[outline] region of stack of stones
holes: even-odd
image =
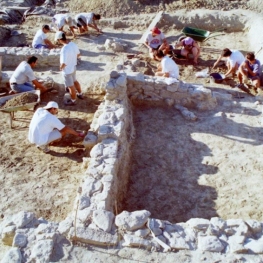
[[[42,66],[41,67],[45,68],[50,67],[56,65],[58,66],[60,62],[59,63],[60,55],[60,48],[52,49],[51,50],[47,49],[35,49],[31,47],[0,47],[0,56],[2,56],[2,61],[4,61],[4,66],[6,67],[10,67],[14,68],[17,67],[20,62],[28,59],[28,57],[32,56],[36,56],[38,59],[38,64]]]

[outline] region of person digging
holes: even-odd
[[[47,153],[50,151],[49,144],[53,142],[58,141],[63,138],[67,134],[71,134],[81,138],[85,137],[85,133],[80,133],[69,127],[64,125],[56,116],[59,108],[57,103],[51,100],[46,106],[42,108],[38,108],[34,114],[30,123],[29,128],[28,139],[31,144],[36,144],[37,148],[45,153]]]

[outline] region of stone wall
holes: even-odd
[[[205,251],[224,253],[263,253],[263,238],[262,223],[254,220],[229,219],[225,220],[216,217],[209,219],[193,218],[184,223],[173,224],[167,221],[151,218],[150,212],[146,210],[135,211],[131,212],[121,211],[121,203],[124,197],[129,176],[130,154],[130,146],[135,135],[133,125],[131,103],[155,103],[177,108],[187,120],[195,121],[194,115],[186,108],[187,104],[196,109],[207,110],[216,106],[219,100],[231,99],[231,94],[227,97],[211,91],[201,86],[178,82],[167,85],[166,79],[146,76],[139,73],[122,74],[112,71],[110,80],[105,86],[106,93],[104,102],[99,106],[84,142],[85,147],[90,150],[90,157],[84,158],[83,164],[86,169],[86,178],[78,190],[73,210],[66,219],[58,223],[50,222],[35,217],[34,213],[22,211],[12,216],[6,216],[0,227],[1,238],[4,245],[12,246],[0,263],[13,262],[50,262],[52,252],[57,243],[66,238],[71,240],[94,245],[109,247],[134,247],[143,248],[154,251],[175,252],[180,250]],[[191,103],[185,104],[188,96]],[[203,107],[204,103],[210,107]]]
[[[0,47],[0,56],[2,56],[2,67],[5,68],[16,68],[20,62],[21,62],[28,59],[28,57],[32,56],[36,56],[38,59],[38,64],[42,66],[40,67],[46,68],[51,67],[55,65],[59,65],[60,53],[60,48],[48,50],[50,49],[36,49],[29,47]]]

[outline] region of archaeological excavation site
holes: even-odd
[[[263,60],[263,15],[258,10],[262,5],[261,1],[252,0],[248,1],[184,1],[92,1],[88,3],[79,1],[18,1],[12,4],[5,0],[1,5],[4,11],[0,13],[0,68],[1,72],[0,93],[1,135],[0,180],[1,184],[0,263],[107,262],[190,262],[194,263],[205,262],[244,262],[263,263],[263,203],[262,190],[263,118],[263,78],[259,89],[249,85],[249,90],[240,89],[238,76],[216,81],[209,73],[225,74],[228,70],[223,59],[214,69],[213,65],[224,48],[241,51],[245,55],[252,51],[262,66]],[[65,99],[68,95],[60,69],[60,54],[62,46],[55,42],[55,29],[46,35],[57,46],[52,49],[32,48],[32,41],[36,31],[46,24],[50,26],[53,15],[61,13],[79,14],[84,12],[100,13],[102,17],[97,24],[103,33],[98,33],[92,29],[73,38],[68,28],[66,32],[68,39],[77,44],[80,51],[76,74],[84,96],[83,100],[77,99],[75,106],[66,106]],[[206,37],[197,40],[201,53],[196,66],[191,58],[172,57],[179,68],[179,79],[154,76],[159,63],[149,57],[144,35],[154,27],[158,27],[164,34],[169,44],[173,47],[185,33],[185,28],[201,29],[207,32]],[[66,125],[86,134],[83,139],[68,135],[50,145],[50,152],[44,153],[28,141],[28,128],[35,110],[46,105],[50,101],[56,101],[59,106],[57,117]],[[22,94],[10,92],[10,79],[17,66],[31,55],[38,58],[34,73],[39,82],[57,91],[41,94],[38,90]]]

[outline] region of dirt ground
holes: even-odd
[[[2,214],[9,213],[14,213],[24,209],[36,212],[38,216],[42,216],[48,219],[58,221],[63,219],[71,209],[75,197],[76,189],[82,178],[83,170],[81,165],[82,157],[88,156],[79,139],[69,136],[59,143],[51,147],[51,154],[44,154],[28,143],[27,138],[28,127],[32,112],[16,112],[15,117],[19,120],[14,122],[16,129],[10,130],[9,123],[9,115],[2,113],[1,145],[5,150],[1,156],[1,163],[0,168],[3,175],[1,182],[3,189],[0,194],[3,201],[1,205]],[[126,53],[146,52],[148,50],[137,45],[142,33],[132,28],[124,33],[122,29],[104,28],[104,35],[92,34],[79,36],[75,41],[79,46],[82,56],[77,75],[85,95],[85,100],[78,100],[76,107],[67,107],[63,105],[64,86],[58,67],[55,66],[49,70],[43,69],[38,64],[36,75],[41,78],[52,77],[56,83],[56,88],[60,91],[56,96],[51,93],[43,95],[42,105],[51,100],[57,101],[61,108],[58,116],[65,123],[78,130],[88,130],[94,113],[104,95],[98,95],[100,83],[107,81],[109,77],[109,73],[118,63],[127,61],[125,53],[103,52],[97,50],[95,45],[103,45],[107,38],[118,37],[123,39],[129,46]],[[210,39],[201,45],[203,51],[200,58],[198,66],[194,67],[192,61],[182,60],[175,60],[180,68],[180,78],[186,82],[201,83],[212,89],[216,88],[227,91],[232,83],[210,84],[209,79],[196,78],[195,73],[212,65],[216,59],[222,47],[228,47],[228,43],[235,39],[239,39],[235,48],[246,52],[247,48],[243,33],[236,32],[224,34]],[[28,30],[26,35],[9,38],[7,44],[11,46],[24,41],[31,42],[38,23],[32,18],[20,28]],[[195,199],[192,195],[193,200],[186,204],[182,203],[181,208],[170,217],[165,211],[160,218],[165,219],[167,215],[171,221],[179,221],[191,217],[191,210]],[[146,151],[148,147],[152,151],[151,147],[146,146],[151,144],[153,134],[147,134],[143,148],[135,143],[134,150],[134,159],[141,159],[139,153]],[[166,110],[170,117],[175,114],[182,123],[180,126],[183,134],[188,132],[189,125],[207,127],[199,121],[193,124],[185,123],[176,110]],[[164,109],[147,109],[148,115],[152,111],[153,116],[159,116],[154,123],[161,119],[161,127],[166,127],[164,119],[167,120],[168,130],[170,126],[169,121],[162,114]],[[141,57],[147,61],[148,68],[140,68],[141,72],[146,71],[151,75],[156,68],[158,62],[147,59],[147,53]],[[174,43],[182,33],[176,30],[170,30],[166,35],[169,43]],[[135,119],[144,118],[145,109],[135,108]],[[161,144],[166,145],[171,138],[161,135],[166,129],[158,135]],[[138,126],[135,120],[136,128],[139,134],[145,130],[144,121]],[[219,189],[215,188],[212,192],[212,203],[217,199]],[[174,173],[177,168],[173,165],[170,170],[166,170],[167,176]],[[139,209],[140,205],[134,207],[132,201],[126,208],[130,210]],[[216,210],[211,203],[209,206],[214,209],[214,213],[207,211],[206,217],[216,214]],[[215,70],[223,73],[225,69],[223,64]],[[220,145],[226,143],[227,150],[229,142],[222,137]],[[144,203],[144,208],[150,206],[150,200]],[[170,153],[172,157],[169,166],[174,162],[174,155]],[[142,173],[144,169],[139,169],[139,165],[132,174],[138,170]],[[176,214],[182,214],[178,219],[173,219]],[[166,194],[167,188],[163,193],[162,202]],[[198,113],[200,118],[207,113]],[[14,144],[14,137],[20,142]],[[173,123],[171,127],[178,126],[178,123]],[[53,32],[48,35],[53,40]],[[189,190],[181,190],[187,195]],[[177,132],[171,130],[170,136]],[[160,157],[153,155],[152,159]],[[162,130],[155,127],[155,131]],[[207,145],[206,139],[202,142]],[[176,196],[185,196],[178,193]],[[211,116],[216,112],[210,112]],[[207,116],[207,122],[211,119]],[[253,120],[253,126],[257,123]],[[176,184],[173,191],[176,191]],[[130,195],[126,198],[130,200]],[[179,169],[176,173],[180,174]],[[159,177],[158,172],[155,176]],[[133,187],[137,187],[136,183]]]
[[[258,99],[240,91],[241,97],[221,103],[215,110],[207,112],[194,112],[199,117],[196,122],[185,121],[177,110],[164,108],[151,108],[147,106],[134,106],[134,122],[137,134],[133,147],[133,155],[130,185],[125,204],[127,210],[147,209],[152,213],[152,217],[168,220],[172,222],[181,222],[193,217],[209,218],[216,215],[225,218],[262,219],[261,172],[263,167],[260,159],[262,152],[261,104],[255,103]],[[9,124],[9,114],[0,113],[2,122],[0,134],[1,152],[0,159],[1,209],[1,217],[23,210],[34,211],[39,217],[60,222],[71,211],[77,187],[83,178],[82,157],[88,156],[82,145],[81,140],[70,136],[52,146],[50,154],[42,153],[27,141],[28,126],[34,112],[16,112],[15,128],[11,130]],[[54,78],[59,94],[47,94],[42,97],[42,106],[51,100],[57,101],[60,106],[58,117],[66,124],[78,130],[88,130],[94,114],[103,97],[100,93],[99,85],[109,79],[109,73],[118,64],[126,60],[126,53],[101,52],[95,46],[104,44],[106,39],[115,37],[120,38],[129,45],[127,53],[147,52],[146,48],[138,48],[138,42],[143,32],[135,28],[123,28],[115,29],[103,27],[104,35],[91,34],[79,36],[75,41],[79,46],[82,56],[77,74],[86,98],[77,102],[77,106],[67,107],[63,105],[64,90],[60,73],[57,65],[49,69],[42,69],[40,64],[36,70],[38,76],[44,78],[48,76]],[[227,47],[248,52],[243,32],[235,32],[212,38],[202,45],[202,54],[197,67],[185,60],[176,60],[180,68],[181,80],[193,83],[201,83],[213,90],[225,93],[233,92],[230,86],[235,84],[236,79],[222,84],[211,84],[208,79],[195,79],[196,72],[212,66],[222,48]],[[31,19],[19,28],[28,33],[7,39],[6,45],[11,46],[30,41],[40,24]],[[172,30],[165,33],[170,43],[176,41],[180,35],[180,31]],[[151,72],[157,67],[156,61],[150,61],[148,68],[140,70]],[[216,71],[224,72],[226,68],[222,64]],[[235,42],[235,48],[228,45]],[[53,39],[52,33],[49,38]]]

